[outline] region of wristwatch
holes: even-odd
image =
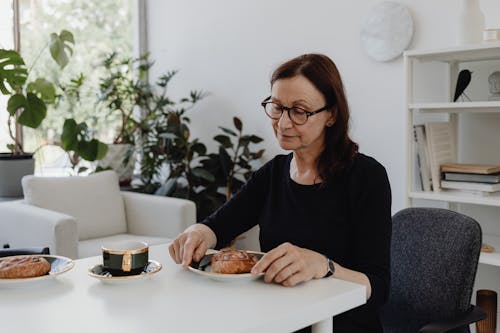
[[[327,257],[325,257],[327,261],[327,264],[328,270],[325,276],[323,277],[325,278],[329,277],[333,275],[335,271],[334,261],[330,259]]]

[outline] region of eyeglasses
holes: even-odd
[[[277,120],[281,118],[283,111],[287,111],[290,119],[294,124],[298,125],[302,125],[306,123],[309,117],[316,114],[329,109],[332,106],[327,105],[315,111],[311,112],[299,107],[287,107],[280,104],[276,102],[270,101],[271,95],[261,103],[267,116],[268,116],[272,119]]]

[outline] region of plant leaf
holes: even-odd
[[[221,164],[222,169],[225,177],[227,177],[232,169],[232,162],[230,157],[226,150],[223,146],[219,146],[219,157]]]
[[[0,49],[0,90],[4,95],[8,95],[11,93],[8,88],[6,84],[10,85],[10,90],[14,91],[20,88],[26,81],[28,73],[23,59],[16,51],[10,50]]]
[[[241,132],[242,130],[242,123],[240,119],[236,117],[233,117],[233,122],[235,126],[236,129]]]
[[[18,123],[25,126],[32,128],[37,128],[41,123],[46,116],[47,110],[45,103],[39,98],[35,94],[28,92],[26,99],[26,103],[18,119]]]
[[[43,78],[38,78],[34,82],[30,82],[27,87],[27,91],[36,94],[45,102],[51,104],[55,102],[56,92],[53,84],[49,81]]]
[[[192,169],[191,170],[191,171],[195,176],[206,180],[210,182],[214,182],[215,180],[215,178],[213,174],[206,170],[200,167],[196,167]]]
[[[228,134],[233,136],[237,136],[237,134],[233,131],[227,128],[219,126],[220,129],[224,132]]]
[[[77,126],[78,128],[76,121],[73,119],[66,119],[64,122],[63,126],[63,130],[61,136],[61,141],[63,149],[67,151],[73,151],[77,149],[78,141],[77,137],[78,131]]]
[[[228,136],[224,135],[218,135],[214,137],[214,140],[218,142],[225,148],[233,148],[233,144]]]
[[[62,30],[60,34],[52,33],[50,36],[50,52],[52,57],[57,64],[62,68],[66,66],[69,61],[69,57],[73,52],[72,48],[70,44],[74,45],[74,39],[72,33],[66,30]]]
[[[263,139],[255,135],[251,135],[249,138],[249,140],[253,143],[259,143],[263,141]]]

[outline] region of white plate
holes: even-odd
[[[227,274],[215,273],[211,272],[211,258],[213,254],[217,253],[217,251],[207,251],[207,254],[201,259],[199,263],[192,263],[191,266],[188,266],[188,269],[195,273],[209,278],[213,280],[227,282],[239,282],[248,281],[260,278],[265,273],[261,273],[257,275],[252,275],[251,273],[233,274]],[[248,253],[257,256],[259,259],[266,253],[254,251],[246,251]]]
[[[140,274],[131,275],[125,276],[113,276],[103,268],[102,264],[96,265],[88,270],[88,274],[92,277],[96,278],[105,283],[112,284],[124,284],[146,280],[148,278],[161,270],[162,266],[159,262],[153,260],[149,260],[148,264]]]
[[[11,288],[22,287],[35,284],[39,282],[52,279],[68,271],[74,267],[74,261],[66,257],[61,256],[49,255],[28,255],[31,256],[38,257],[42,257],[46,259],[51,265],[51,269],[48,274],[41,276],[37,277],[25,278],[18,278],[12,279],[0,278],[0,288]],[[20,255],[18,256],[13,256],[0,258],[0,262],[4,260],[9,258],[20,257],[26,257],[26,255]]]

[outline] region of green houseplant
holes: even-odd
[[[99,102],[105,106],[107,114],[117,116],[119,125],[112,146],[126,144],[134,147],[140,158],[141,172],[139,185],[135,185],[134,189],[145,193],[174,196],[189,199],[196,203],[199,218],[204,217],[216,209],[241,187],[252,172],[251,161],[261,158],[264,149],[253,153],[250,149],[252,144],[260,143],[262,139],[254,135],[246,135],[242,133],[243,124],[237,117],[233,119],[235,129],[220,127],[222,133],[213,137],[219,144],[218,153],[207,154],[206,145],[197,138],[192,138],[189,126],[191,121],[187,114],[206,94],[200,91],[192,90],[186,97],[175,100],[168,96],[168,86],[178,71],[168,71],[152,83],[147,80],[152,64],[147,54],[135,59],[131,58],[120,59],[116,53],[111,53],[102,63],[106,73],[100,80],[100,95]],[[104,158],[100,163],[101,167],[110,167],[117,171],[128,163],[127,156],[122,157],[116,156],[111,159]],[[111,166],[110,160],[117,162]],[[130,170],[129,177],[133,174]]]
[[[29,76],[32,66],[28,69],[22,56],[15,50],[0,49],[0,91],[3,95],[8,96],[7,106],[9,135],[13,142],[6,146],[12,152],[0,154],[0,196],[20,196],[22,192],[20,179],[27,174],[32,174],[34,170],[33,153],[25,153],[21,141],[21,130],[22,126],[33,128],[38,128],[46,116],[47,112],[47,106],[56,102],[56,88],[50,81],[44,78],[38,78],[34,80],[30,80]],[[52,58],[62,70],[67,64],[74,42],[73,36],[69,31],[63,30],[60,34],[52,33],[48,44]]]

